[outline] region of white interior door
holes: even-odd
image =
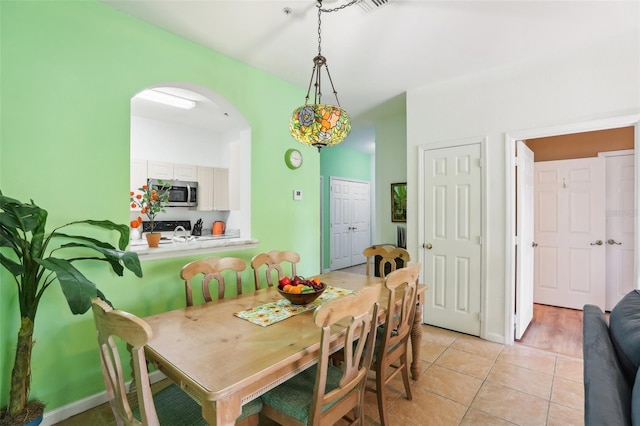
[[[370,190],[368,182],[351,182],[352,192],[353,195],[352,200],[351,243],[351,265],[358,265],[366,262],[366,258],[363,254],[364,249],[370,245]]]
[[[365,259],[362,253],[365,248],[370,245],[370,191],[368,182],[351,181],[332,177],[330,181],[330,209],[331,213],[330,224],[330,251],[330,270],[340,269],[364,263]]]
[[[341,269],[351,266],[351,242],[350,244],[351,223],[349,207],[351,198],[349,182],[331,178],[330,183],[330,210],[331,214],[330,219],[330,269]]]
[[[595,304],[604,309],[605,293],[605,277],[606,223],[603,207],[605,203],[605,164],[603,158],[584,158],[579,159],[539,162],[535,163],[535,181],[534,185],[535,203],[534,222],[535,226],[534,239],[538,244],[534,256],[534,302],[544,304],[577,309],[582,309],[585,304]]]
[[[421,215],[424,219],[423,272],[425,280],[430,287],[425,296],[425,307],[423,311],[423,322],[429,324],[479,336],[480,332],[481,258],[481,182],[482,178],[480,166],[481,158],[480,143],[425,151],[423,161],[424,174],[423,193],[424,205],[420,207]]]
[[[534,234],[533,214],[534,210],[534,153],[521,141],[517,141],[516,153],[517,157],[517,219],[516,276],[516,298],[515,305],[516,309],[515,340],[520,339],[533,318],[533,308]]]
[[[605,156],[606,168],[606,283],[605,309],[610,311],[625,294],[634,289],[634,228],[635,206],[634,202],[635,190],[635,177],[634,154]]]

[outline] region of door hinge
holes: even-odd
[[[514,245],[520,245],[520,236],[514,236]]]

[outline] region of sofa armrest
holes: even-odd
[[[585,426],[618,425],[631,425],[631,405],[632,387],[626,380],[609,334],[609,328],[604,314],[600,308],[594,305],[585,305],[583,312],[583,349],[584,371],[585,411]]]

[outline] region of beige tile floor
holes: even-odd
[[[391,426],[466,425],[583,425],[583,365],[582,360],[517,344],[506,346],[459,333],[424,325],[420,359],[421,373],[417,381],[411,381],[413,401],[406,400],[400,378],[389,385],[388,409]],[[59,423],[64,426],[115,425],[108,406],[104,405]],[[368,425],[379,426],[379,421],[375,393],[367,392],[365,411]],[[267,419],[261,419],[261,425],[272,425]]]
[[[420,360],[422,372],[417,381],[412,381],[413,401],[406,400],[401,382],[393,383],[389,407],[390,425],[583,425],[583,364],[581,359],[544,351],[517,344],[509,346],[489,342],[470,336],[425,325]],[[379,425],[375,397],[367,398],[366,414],[369,425]]]

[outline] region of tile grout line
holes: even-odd
[[[481,385],[470,404],[466,405],[466,408],[462,420],[468,415],[481,390],[487,383],[491,383],[489,376],[499,362],[536,373],[548,375],[551,379],[551,385],[548,397],[543,397],[507,386],[499,385],[511,390],[522,392],[541,399],[546,402],[545,425],[551,423],[551,409],[553,401],[553,392],[556,386],[557,380],[562,379],[576,383],[582,382],[569,373],[567,378],[561,377],[559,369],[561,360],[564,359],[571,362],[575,361],[580,363],[580,358],[557,352],[544,350],[524,345],[520,345],[516,344],[527,351],[530,349],[533,353],[539,351],[553,356],[553,368],[548,374],[538,370],[528,365],[522,365],[516,364],[500,359],[504,352],[507,346],[503,345],[495,357],[491,357],[492,363],[488,373],[482,381]],[[441,345],[445,349],[433,359],[429,366],[421,375],[426,375],[433,364],[438,366],[437,362],[447,350],[451,349],[460,338],[456,337],[449,343],[444,345],[430,339],[423,339],[428,343],[432,343]],[[455,348],[455,349],[488,359],[489,358],[468,349]],[[560,406],[576,411],[581,411],[572,406],[560,403],[556,403]],[[514,423],[510,420],[501,418],[481,410],[477,410],[489,416],[499,418],[510,423]],[[462,374],[468,374],[448,368],[444,366],[439,367]]]

